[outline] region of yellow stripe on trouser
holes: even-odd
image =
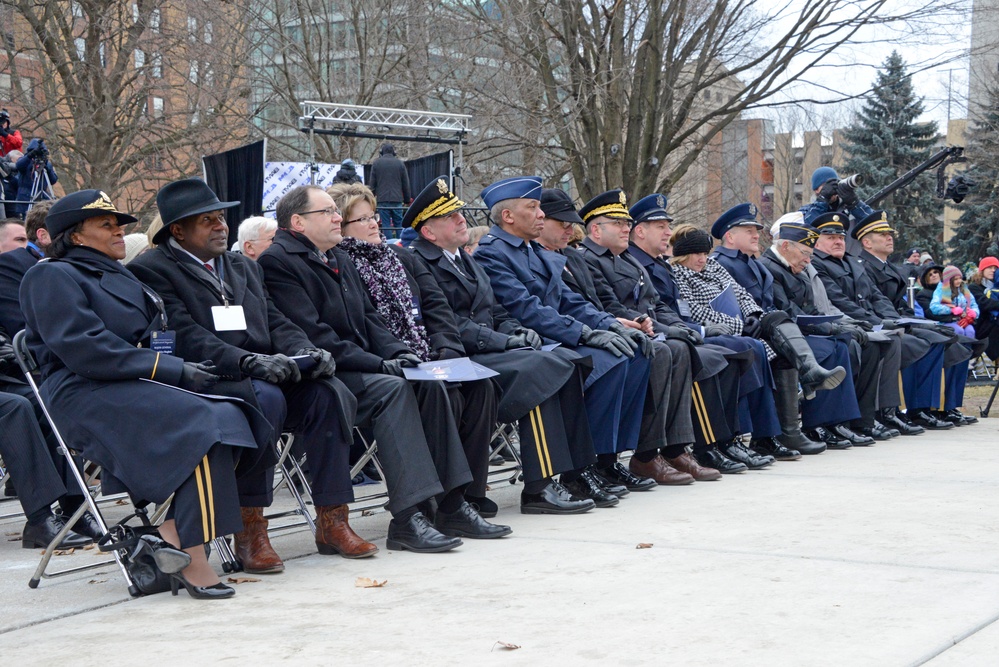
[[[213,492],[210,473],[210,466],[206,455],[195,471],[195,479],[200,502],[203,526],[204,542],[209,542],[215,538],[213,515],[212,517],[212,511],[214,507],[213,500]]]
[[[942,411],[945,410],[945,406],[946,400],[945,396],[946,386],[946,381],[945,372],[943,368],[941,371],[941,381],[940,398],[939,402],[938,409]]]
[[[713,440],[709,437],[709,427],[707,423],[706,417],[703,412],[700,404],[697,398],[699,388],[697,383],[694,382],[691,389],[692,401],[705,442],[710,444]]]
[[[898,376],[898,385],[900,397],[900,409],[907,410],[904,391],[903,385],[902,374],[900,370]]]
[[[542,443],[542,450],[544,454],[544,458],[547,464],[548,473],[547,476],[553,476],[553,468],[550,457],[550,452],[547,443],[546,434],[541,411],[539,405],[534,409],[537,413],[537,416]]]
[[[542,438],[539,432],[538,415],[536,417],[536,412],[538,412],[538,408],[534,408],[529,414],[540,466],[542,477],[548,478],[551,474],[546,468],[544,456],[542,452]]]
[[[704,425],[707,431],[707,435],[706,442],[711,443],[716,441],[711,424],[709,415],[699,383],[692,383],[692,389],[694,392],[694,400],[699,404],[699,408],[703,414]]]

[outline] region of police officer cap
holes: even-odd
[[[820,188],[826,182],[833,179],[838,179],[838,174],[832,167],[824,166],[815,170],[812,175],[811,180],[812,189],[813,191]]]
[[[652,194],[641,199],[632,206],[629,211],[631,216],[637,223],[657,221],[663,221],[672,222],[673,218],[665,211],[668,204],[668,199],[663,194]]]
[[[751,203],[744,203],[731,208],[720,216],[711,227],[711,235],[720,240],[727,231],[733,227],[740,226],[750,226],[759,229],[763,229],[763,225],[757,221],[756,217],[758,212],[757,207]]]
[[[193,178],[171,182],[161,188],[157,193],[156,199],[159,212],[164,226],[153,236],[153,243],[159,245],[166,241],[170,234],[169,228],[173,224],[193,215],[231,208],[239,205],[240,201],[222,202],[204,180]]]
[[[871,233],[881,233],[886,232],[893,233],[895,230],[888,224],[887,211],[879,210],[873,212],[858,222],[851,231],[851,236],[859,241],[864,236]]]
[[[466,203],[456,197],[449,187],[445,176],[440,176],[429,183],[416,197],[403,218],[402,223],[404,227],[418,228],[420,224],[432,218],[444,216],[463,207]]]
[[[560,189],[551,189],[547,188],[542,190],[540,201],[540,205],[545,217],[550,218],[564,222],[568,222],[582,225],[583,221],[578,214],[571,198],[568,193]]]
[[[45,227],[53,238],[73,228],[78,224],[89,218],[105,215],[112,215],[116,217],[119,226],[134,222],[138,219],[128,214],[118,212],[108,195],[101,191],[91,189],[76,192],[65,196],[57,200],[48,211],[45,220]]]
[[[627,206],[627,198],[624,192],[618,188],[600,194],[591,199],[580,209],[579,213],[585,223],[589,223],[593,218],[604,216],[614,219],[633,221]]]
[[[540,177],[534,176],[519,176],[498,181],[486,187],[480,195],[486,207],[491,209],[498,202],[509,199],[529,199],[540,200],[542,188],[542,181]]]
[[[818,232],[812,227],[803,223],[784,222],[779,229],[779,239],[797,242],[809,246],[814,246],[815,241],[818,237]]]
[[[815,228],[820,235],[845,235],[846,231],[843,223],[846,219],[844,215],[834,212],[828,212],[818,216],[811,221],[811,225]]]

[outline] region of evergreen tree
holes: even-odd
[[[986,255],[999,256],[999,189],[999,79],[990,87],[989,104],[980,117],[969,128],[966,154],[971,164],[965,175],[976,183],[965,201],[956,206],[963,211],[956,223],[954,236],[949,241],[955,260],[977,262]]]
[[[853,124],[844,131],[845,147],[848,158],[840,175],[862,173],[867,180],[859,195],[871,195],[930,157],[937,132],[936,122],[920,123],[915,121],[923,112],[923,98],[916,96],[904,62],[899,54],[893,51],[884,63],[871,93],[866,96],[863,108],[856,114]],[[897,230],[896,251],[900,253],[911,247],[918,246],[929,250],[937,259],[941,259],[942,224],[938,218],[943,212],[942,201],[935,198],[935,171],[931,170],[920,175],[909,185],[882,201],[877,208],[886,210],[892,226]]]

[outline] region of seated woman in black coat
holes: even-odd
[[[164,540],[188,553],[166,548],[160,567],[172,577],[174,595],[182,584],[193,598],[220,598],[234,596],[234,590],[223,584],[207,560],[203,544],[242,529],[234,472],[235,448],[253,448],[271,438],[266,425],[239,401],[199,395],[219,380],[213,365],[188,363],[172,354],[172,336],[161,299],[118,261],[125,256],[123,225],[136,219],[117,211],[105,193],[87,189],[62,198],[50,209],[45,222],[53,241],[46,260],[30,269],[23,280],[19,300],[26,319],[27,344],[39,363],[43,381],[40,389],[68,445],[102,466],[103,484],[123,486],[135,500],[162,503],[174,498],[160,532]]]

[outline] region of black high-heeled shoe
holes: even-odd
[[[235,589],[220,582],[211,586],[196,586],[187,581],[183,574],[179,573],[170,574],[171,592],[173,596],[177,596],[181,585],[183,586],[191,597],[197,599],[223,599],[235,596]]]

